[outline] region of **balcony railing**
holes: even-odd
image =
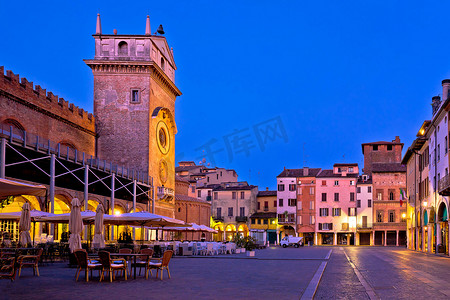
[[[207,196],[206,199],[207,201],[211,201],[212,200],[212,196]]]
[[[222,216],[212,216],[213,220],[217,222],[220,221],[224,222],[222,221],[224,221],[224,217]]]
[[[439,180],[438,185],[438,193],[444,196],[449,196],[450,194],[450,176],[448,175],[445,176]]]
[[[247,217],[245,216],[236,216],[236,222],[247,222]]]
[[[169,199],[174,197],[175,194],[173,189],[166,187],[162,186],[158,186],[157,189],[157,195],[159,199],[164,200],[169,200]]]
[[[269,207],[264,207],[264,211],[267,211],[265,212],[269,211]]]
[[[367,223],[365,224],[357,224],[357,229],[360,230],[364,230],[371,229],[373,228],[373,224],[371,223]]]

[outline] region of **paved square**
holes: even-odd
[[[135,280],[108,282],[99,282],[96,272],[90,282],[86,283],[82,273],[79,282],[74,282],[75,269],[67,267],[66,263],[56,263],[40,266],[41,277],[33,277],[31,269],[25,269],[21,277],[12,282],[5,280],[0,281],[0,299],[104,299],[196,299],[300,299],[308,286],[316,287],[312,279],[322,263],[327,262],[317,288],[315,299],[369,299],[372,291],[373,298],[390,299],[448,299],[450,289],[446,280],[450,275],[450,259],[408,251],[402,248],[364,247],[304,247],[300,249],[271,247],[263,250],[257,250],[255,258],[249,258],[242,254],[213,257],[174,257],[170,264],[172,278],[161,281],[154,278],[146,280],[142,276]]]

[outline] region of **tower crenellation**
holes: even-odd
[[[58,96],[38,85],[34,85],[34,83],[24,78],[20,78],[19,74],[15,74],[10,70],[6,70],[6,76],[5,73],[4,66],[0,66],[0,89],[15,98],[23,104],[37,109],[44,110],[50,113],[89,130],[93,132],[95,131],[94,124],[94,119],[93,115]]]

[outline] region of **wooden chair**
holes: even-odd
[[[133,264],[134,268],[139,267],[139,275],[141,275],[141,269],[144,268],[145,268],[145,275],[147,280],[148,278],[148,272],[150,271],[151,276],[152,274],[152,273],[149,267],[149,264],[152,258],[154,251],[153,249],[149,248],[145,249],[141,249],[140,254],[144,254],[148,255],[146,259],[141,259],[137,261],[135,265]]]
[[[38,264],[44,249],[40,248],[37,253],[36,255],[23,255],[19,256],[17,260],[18,268],[18,275],[20,278],[22,266],[23,267],[32,267],[33,269],[33,274],[39,276],[40,276],[39,273]]]
[[[99,278],[101,278],[102,274],[102,264],[97,262],[92,261],[88,256],[87,252],[83,249],[79,249],[74,252],[74,254],[77,260],[78,264],[78,265],[76,273],[76,281],[78,281],[78,278],[81,271],[83,268],[85,271],[85,278],[87,283],[89,280],[89,271],[91,271],[91,278],[92,276],[92,271],[95,270],[99,270]]]
[[[170,260],[173,255],[173,250],[166,250],[164,253],[162,258],[156,259],[152,259],[160,262],[149,262],[149,269],[157,269],[156,277],[157,279],[159,270],[161,270],[161,281],[163,278],[163,270],[166,269],[168,274],[169,280],[171,277],[170,278],[169,264]]]
[[[105,251],[99,251],[98,253],[100,261],[102,265],[102,274],[100,280],[101,281],[104,277],[104,272],[108,272],[110,279],[111,283],[114,278],[115,280],[115,271],[124,271],[124,276],[126,281],[127,279],[127,275],[128,271],[127,262],[125,259],[119,259],[111,260],[110,253]],[[120,260],[120,263],[116,263],[119,262]]]
[[[16,268],[16,260],[14,256],[10,257],[8,257],[0,259],[0,279],[11,279],[9,280],[13,281],[15,280]]]

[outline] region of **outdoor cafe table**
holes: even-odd
[[[131,258],[134,258],[134,279],[136,279],[136,272],[137,264],[136,266],[137,261],[137,257],[145,257],[145,258],[149,256],[148,254],[137,254],[119,253],[110,253],[110,256],[113,257]]]
[[[0,253],[8,255],[9,254],[14,254],[14,256],[22,255],[26,254],[30,254],[30,252],[36,251],[40,248],[24,247],[22,248],[0,248]]]

